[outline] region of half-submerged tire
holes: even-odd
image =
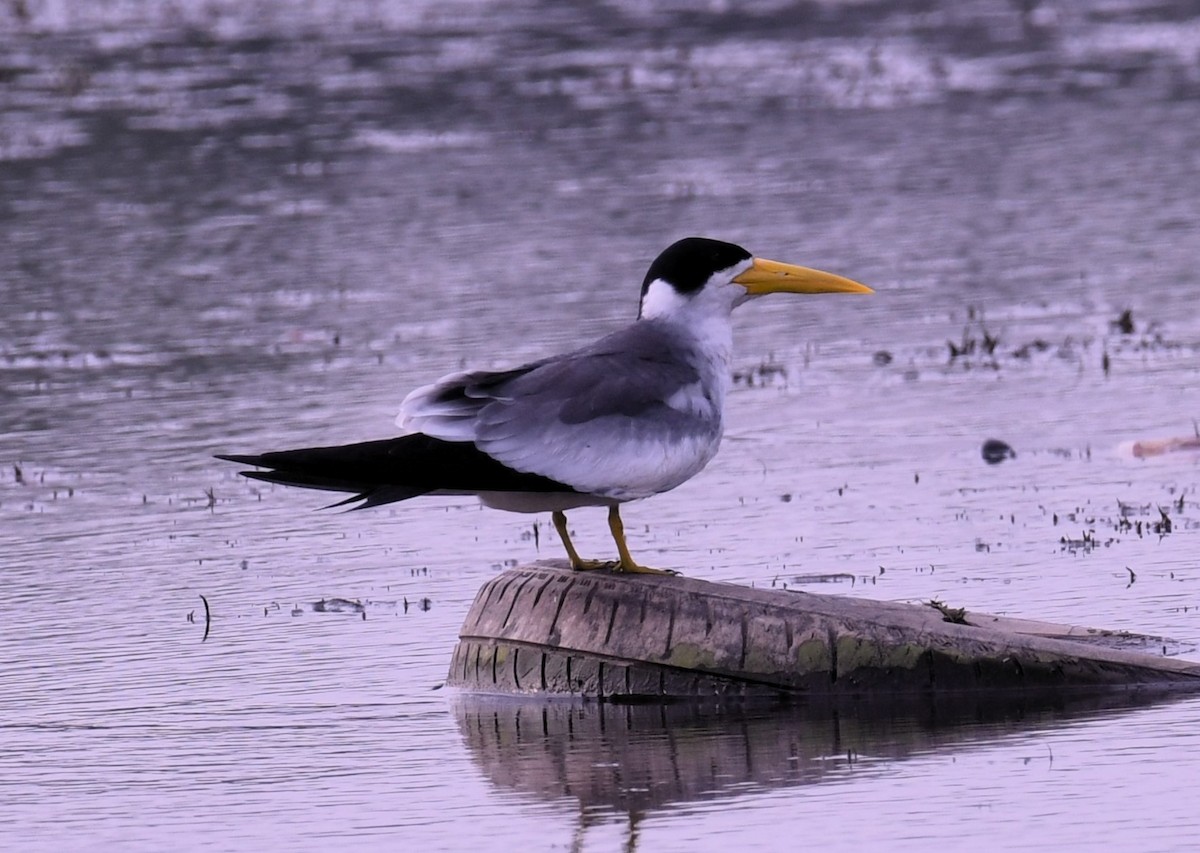
[[[744,697],[808,697],[986,690],[1140,689],[1200,689],[1200,664],[1108,647],[1101,643],[1107,632],[1085,631],[1088,642],[1062,638],[1080,630],[1059,627],[966,613],[967,625],[947,621],[944,613],[931,607],[720,584],[690,578],[574,571],[549,562],[501,572],[481,588],[463,624],[448,675],[448,684],[479,692],[570,695],[621,701],[707,696]]]

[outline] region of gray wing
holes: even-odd
[[[539,474],[567,483],[581,490],[624,497],[624,491],[651,494],[674,486],[699,470],[715,450],[721,427],[719,390],[711,386],[695,351],[669,329],[645,320],[569,354],[537,362],[510,371],[455,374],[412,393],[403,403],[400,422],[405,427],[449,440],[473,441],[478,448],[515,470]]]

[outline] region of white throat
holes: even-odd
[[[702,353],[723,386],[732,357],[732,309],[747,298],[745,288],[735,284],[710,282],[693,294],[682,294],[665,281],[655,280],[647,288],[641,303],[641,319],[670,323],[683,331],[694,341],[698,352]]]
[[[678,319],[685,322],[700,316],[715,315],[728,319],[733,309],[750,298],[745,288],[728,281],[724,282],[711,281],[699,290],[690,294],[682,294],[666,281],[657,278],[648,285],[641,301],[639,317],[643,319]]]

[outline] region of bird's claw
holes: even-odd
[[[671,576],[679,576],[680,572],[668,569],[661,569],[644,566],[634,563],[625,564],[618,562],[614,568],[615,571],[627,573],[660,575]]]
[[[625,563],[619,560],[593,560],[581,559],[571,564],[572,571],[588,571],[605,570],[620,573],[643,574],[674,576],[679,576],[679,572],[674,570],[653,568],[631,562]]]
[[[594,560],[580,559],[571,563],[571,567],[573,571],[589,571],[615,569],[618,565],[617,561],[607,560]]]

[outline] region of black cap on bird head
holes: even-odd
[[[661,252],[651,265],[643,282],[642,293],[643,298],[654,280],[662,280],[668,283],[680,294],[690,294],[700,290],[715,272],[729,268],[752,257],[749,251],[734,244],[702,237],[689,237],[677,241]]]

